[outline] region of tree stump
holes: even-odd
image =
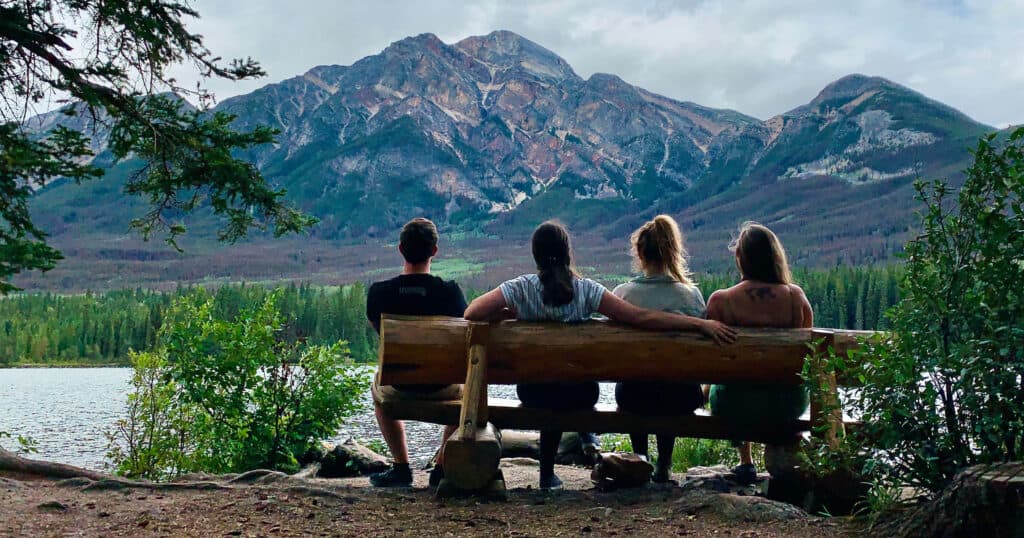
[[[935,499],[909,512],[903,517],[884,525],[882,533],[889,536],[938,537],[981,536],[995,538],[1024,536],[1024,463],[1014,462],[1001,464],[973,466],[959,474],[947,488]]]

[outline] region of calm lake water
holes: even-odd
[[[104,469],[108,441],[104,435],[123,414],[131,376],[130,368],[33,368],[29,369],[0,369],[0,430],[32,437],[37,441],[39,450],[35,458],[66,463],[98,470]],[[440,440],[440,426],[407,421],[407,434],[411,458],[423,463],[432,456]],[[365,441],[377,439],[382,441],[370,403],[369,387],[362,397],[367,404],[364,412],[348,421],[331,441],[340,442],[350,438]],[[493,397],[515,398],[513,386],[491,386],[488,394]],[[602,383],[602,402],[613,402],[613,386]]]

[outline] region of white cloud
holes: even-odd
[[[826,83],[853,72],[884,76],[909,86],[991,125],[1024,122],[1024,0],[870,0],[858,1],[736,0],[676,2],[654,0],[626,3],[610,0],[423,1],[401,0],[367,2],[320,0],[199,0],[195,6],[204,17],[194,24],[212,50],[226,57],[252,56],[261,61],[270,74],[267,80],[237,84],[216,81],[211,86],[221,98],[251,90],[266,83],[293,76],[319,64],[350,64],[406,36],[432,31],[447,42],[503,28],[517,32],[563,56],[582,77],[597,72],[615,73],[629,82],[664,95],[709,106],[732,108],[764,119],[809,101]]]

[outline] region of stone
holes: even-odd
[[[808,518],[808,514],[802,510],[790,504],[771,500],[761,497],[750,495],[738,495],[727,493],[719,493],[698,489],[690,489],[677,502],[681,510],[691,515],[702,512],[709,512],[731,521],[739,521],[755,523],[763,523]]]
[[[338,478],[358,476],[364,476],[385,470],[389,467],[386,458],[350,439],[338,445],[324,444],[319,454],[313,456],[315,462],[321,466],[315,475],[320,478]]]

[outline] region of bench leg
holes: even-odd
[[[500,432],[487,421],[487,384],[486,380],[487,364],[486,345],[489,327],[485,324],[471,324],[467,333],[467,374],[463,396],[459,428],[446,442],[444,451],[445,459],[444,467],[445,475],[452,487],[464,491],[479,491],[488,487],[497,477],[501,454],[501,443]]]
[[[476,428],[472,426],[461,426],[448,440],[445,447],[445,477],[449,487],[466,492],[483,491],[491,487],[493,482],[500,477],[499,466],[502,448],[500,434],[491,423],[484,428]],[[465,431],[471,427],[473,432]]]

